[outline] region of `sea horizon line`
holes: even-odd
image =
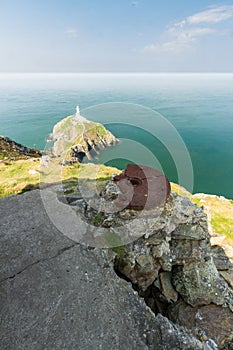
[[[233,72],[0,72],[0,76],[20,76],[25,75],[29,76],[50,75],[103,75],[233,75]]]

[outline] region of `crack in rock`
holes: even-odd
[[[0,284],[4,283],[5,281],[14,279],[14,278],[22,273],[31,267],[40,263],[43,262],[51,260],[59,256],[65,252],[73,248],[73,247],[78,245],[78,243],[75,243],[70,246],[59,249],[57,253],[54,256],[50,257],[43,258],[36,261],[26,266],[21,270],[10,276],[3,278],[5,279],[0,280]]]

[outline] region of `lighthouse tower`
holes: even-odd
[[[79,106],[76,106],[76,117],[80,117],[80,110]]]
[[[80,111],[80,110],[79,106],[76,106],[76,114],[75,115],[78,120],[82,122],[89,122],[85,117],[81,116]]]

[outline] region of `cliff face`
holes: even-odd
[[[114,350],[124,349],[197,350],[231,349],[233,336],[232,291],[232,266],[220,248],[211,248],[207,220],[203,210],[192,203],[188,199],[172,193],[160,208],[151,208],[142,213],[133,209],[112,210],[121,189],[117,186],[117,182],[110,181],[100,192],[101,196],[89,196],[85,201],[82,196],[83,191],[70,198],[68,193],[66,204],[59,202],[59,197],[48,187],[49,198],[56,198],[51,203],[51,209],[57,213],[57,205],[67,206],[67,202],[72,204],[73,210],[93,227],[83,238],[84,245],[68,239],[51,224],[42,203],[39,190],[21,195],[0,199],[0,261],[0,310],[2,322],[0,326],[1,342],[3,348],[26,349],[33,345],[35,349],[50,348],[109,349],[109,343]],[[113,249],[94,249],[89,247],[104,246]],[[78,236],[83,235],[78,225],[75,230]],[[138,184],[133,181],[132,189]]]
[[[89,121],[82,117],[77,117],[76,115],[72,115],[62,120],[53,127],[53,132],[50,136],[50,138],[54,143],[52,151],[58,157],[62,157],[65,161],[69,163],[82,162],[83,158],[86,157],[90,160],[101,150],[107,147],[114,146],[118,141],[113,134],[109,131],[101,124]]]
[[[178,327],[161,315],[154,315],[146,306],[129,284],[115,274],[112,265],[113,254],[111,250],[91,249],[76,243],[61,234],[50,221],[44,209],[39,190],[26,193],[20,196],[7,197],[0,200],[0,223],[1,227],[0,238],[0,327],[1,349],[15,349],[19,350],[32,349],[76,349],[133,350],[137,349],[150,350],[209,350],[214,349],[206,343],[203,344],[182,327]]]
[[[7,137],[1,136],[0,137],[0,159],[6,160],[10,160],[27,159],[32,157],[37,158],[41,157],[42,153],[38,150],[24,146],[14,141]]]
[[[121,195],[121,189],[111,180],[102,191],[99,200],[94,196],[85,202],[79,201],[75,204],[78,211],[85,221],[97,227],[88,238],[88,244],[94,246],[105,245],[115,241],[116,247],[112,249],[116,252],[115,269],[119,275],[132,283],[134,287],[156,314],[161,313],[177,324],[190,328],[201,339],[212,338],[219,348],[226,347],[233,342],[233,266],[221,247],[211,246],[207,218],[202,208],[192,203],[188,198],[182,197],[172,192],[165,205],[140,212],[132,209],[115,209],[114,202],[117,208],[117,197]]]

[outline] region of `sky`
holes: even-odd
[[[207,0],[132,0],[33,0],[0,0],[0,72],[103,72],[233,72],[233,1],[215,2]]]

